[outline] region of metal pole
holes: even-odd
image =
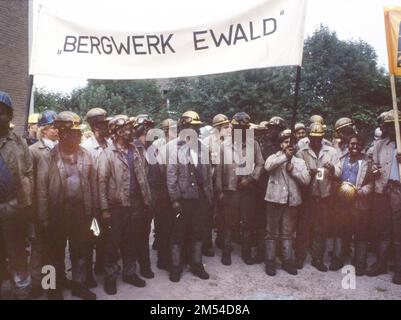
[[[24,126],[24,135],[27,133],[28,129],[28,120],[30,113],[30,108],[32,95],[34,75],[30,75],[28,81],[28,88],[29,86],[28,97],[26,107],[26,120]]]
[[[292,113],[291,125],[291,129],[294,130],[296,122],[298,105],[299,90],[301,78],[301,66],[297,66],[296,80],[295,87],[295,92],[294,103]]]
[[[396,83],[395,76],[392,74],[390,79],[391,81],[392,99],[393,103],[394,117],[394,121],[396,137],[396,141],[397,153],[401,155],[401,141],[400,130],[398,113],[398,109],[396,93]],[[399,171],[401,177],[401,164],[399,164]]]

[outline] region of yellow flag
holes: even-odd
[[[394,75],[401,76],[401,7],[388,6],[384,8],[385,28],[386,34],[387,46],[389,65],[389,72]]]

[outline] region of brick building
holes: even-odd
[[[27,106],[29,102],[30,91],[29,93],[30,84],[28,72],[29,48],[29,42],[30,0],[0,0],[0,90],[8,92],[12,99],[14,107],[14,116],[13,123],[16,125],[15,130],[18,134],[22,134],[27,115]]]

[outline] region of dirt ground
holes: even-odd
[[[264,271],[264,264],[260,264],[249,266],[245,264],[240,257],[239,247],[235,246],[232,256],[232,266],[225,266],[220,262],[221,252],[217,248],[215,257],[203,257],[205,268],[210,275],[210,280],[202,280],[196,277],[188,270],[184,271],[180,283],[173,283],[169,281],[167,272],[156,268],[156,251],[151,250],[152,268],[155,273],[155,279],[146,280],[146,288],[137,288],[124,283],[119,278],[117,295],[113,296],[106,295],[103,290],[102,277],[97,277],[98,286],[94,291],[99,299],[138,299],[142,300],[165,299],[184,300],[188,299],[211,300],[273,300],[322,299],[350,299],[354,300],[365,299],[401,299],[401,287],[391,283],[391,273],[374,278],[364,277],[356,277],[355,289],[343,289],[342,284],[345,274],[340,271],[323,273],[311,267],[309,260],[297,276],[291,276],[279,268],[276,277],[268,277]],[[70,299],[70,295],[66,293],[65,298]],[[375,259],[370,255],[370,262]]]
[[[169,281],[167,272],[156,268],[156,251],[151,250],[152,268],[155,273],[155,279],[146,280],[146,288],[139,288],[123,283],[120,276],[118,283],[118,293],[113,296],[106,295],[103,290],[103,277],[96,277],[99,286],[93,290],[97,295],[97,299],[102,300],[122,299],[127,300],[137,299],[142,300],[190,300],[194,299],[205,300],[284,300],[313,299],[348,299],[355,300],[366,299],[401,300],[401,287],[391,283],[391,273],[374,278],[364,277],[356,277],[355,289],[343,289],[342,284],[345,275],[341,271],[322,273],[313,268],[308,260],[303,270],[299,270],[298,276],[292,276],[281,270],[279,266],[275,277],[270,277],[265,274],[263,264],[249,266],[244,264],[240,257],[239,247],[235,246],[232,256],[232,266],[223,266],[220,261],[221,251],[217,249],[215,257],[204,257],[205,268],[210,275],[210,280],[202,280],[194,276],[187,269],[183,274],[180,283],[173,283]],[[64,291],[65,299],[77,299],[72,297],[69,291]],[[372,262],[373,256],[368,259]]]

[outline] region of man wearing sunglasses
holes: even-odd
[[[210,210],[213,198],[211,169],[207,147],[199,140],[199,130],[202,123],[197,113],[193,111],[187,111],[181,117],[179,123],[179,137],[168,144],[168,149],[169,155],[167,167],[167,186],[174,213],[171,238],[171,259],[170,280],[173,282],[178,282],[181,276],[184,244],[189,245],[191,250],[190,264],[192,273],[200,278],[205,280],[209,278],[209,274],[205,270],[202,261],[202,244],[203,234],[206,216],[206,210]],[[185,243],[188,238],[190,243]]]
[[[213,129],[210,135],[203,139],[203,141],[208,147],[212,169],[213,183],[215,183],[215,168],[220,159],[220,152],[221,146],[225,139],[231,137],[231,126],[230,121],[226,115],[218,114],[213,117],[212,124]],[[220,222],[221,210],[222,212],[221,202],[217,201],[217,195],[216,195],[213,209],[208,214],[203,243],[203,256],[214,256],[212,236],[213,219],[217,225],[217,232],[216,243],[221,249],[222,245],[222,238]]]
[[[241,255],[244,262],[249,265],[253,264],[254,260],[251,254],[251,237],[256,228],[255,221],[256,184],[262,172],[264,163],[259,144],[256,140],[248,137],[250,124],[250,116],[244,112],[239,112],[232,117],[231,124],[233,129],[231,139],[226,139],[221,150],[221,155],[220,163],[216,168],[216,187],[219,198],[223,203],[223,221],[224,243],[221,262],[225,265],[231,265],[231,248],[232,234],[241,222],[242,244]]]
[[[119,272],[118,260],[120,251],[123,262],[122,281],[137,287],[144,287],[147,283],[137,275],[137,261],[139,260],[138,243],[141,243],[141,222],[144,209],[152,206],[152,200],[150,188],[147,179],[144,160],[136,146],[132,144],[133,130],[132,122],[126,115],[119,115],[112,118],[109,123],[109,131],[112,136],[113,143],[100,154],[99,160],[98,179],[100,206],[102,223],[105,229],[105,269],[104,290],[106,294],[113,295],[117,294],[117,279]]]
[[[86,120],[90,126],[93,136],[83,142],[82,146],[91,153],[93,161],[95,172],[98,172],[98,160],[101,152],[111,144],[111,140],[109,140],[108,119],[106,110],[97,107],[89,110],[86,115]],[[87,271],[86,286],[89,288],[93,288],[97,286],[96,282],[93,275],[93,253],[95,248],[96,253],[95,272],[97,275],[104,274],[104,233],[101,232],[98,237],[93,237],[92,241],[93,245],[89,249],[88,256],[89,262]],[[94,188],[94,208],[96,212],[96,216],[100,216],[98,189]]]
[[[342,117],[336,121],[334,128],[334,133],[333,146],[337,151],[340,158],[343,158],[349,154],[348,142],[350,137],[357,133],[353,120],[347,117]],[[339,206],[339,201],[337,201],[336,193],[333,193],[331,197],[330,213],[330,227],[329,234],[337,232],[333,229],[337,223],[334,221],[340,216],[347,220],[342,223],[344,229],[342,232],[343,236],[342,240],[343,254],[347,257],[351,252],[352,231],[351,228],[352,222],[350,219],[350,215],[344,216],[342,212],[337,212],[343,210]],[[336,258],[331,265],[333,271],[338,270],[340,267],[341,263],[336,263]],[[338,189],[340,185],[338,180],[333,181],[333,190]],[[339,245],[339,239],[334,239],[334,251]]]
[[[154,126],[154,121],[148,114],[141,114],[136,117],[136,121],[133,125],[133,132],[134,138],[133,143],[138,151],[145,169],[146,177],[154,203],[159,203],[159,193],[162,187],[162,179],[157,161],[151,161],[156,159],[156,149],[152,144],[153,141],[147,141],[148,133]],[[151,224],[152,220],[155,215],[155,208],[142,206],[139,211],[139,218],[138,222],[140,225],[138,229],[140,233],[139,240],[135,245],[137,246],[138,258],[141,276],[145,278],[150,279],[154,277],[154,274],[151,268],[151,265],[149,249],[149,239],[151,228]]]
[[[57,115],[54,121],[54,126],[58,129],[59,137],[59,142],[50,152],[50,158],[48,174],[45,178],[45,184],[48,188],[43,198],[43,204],[48,206],[48,215],[44,219],[44,224],[48,223],[51,242],[51,258],[56,270],[56,288],[52,298],[63,299],[63,291],[65,250],[68,239],[72,272],[72,295],[87,300],[96,300],[96,295],[85,287],[87,264],[87,254],[90,243],[90,228],[94,213],[93,202],[93,194],[95,173],[92,158],[89,152],[80,146],[81,138],[81,120],[78,115],[70,111],[63,111]]]
[[[167,146],[169,142],[174,140],[177,136],[177,121],[170,119],[164,119],[161,124],[161,128],[164,134],[164,137],[160,137],[153,142],[152,146],[154,147],[157,154],[158,165],[161,177],[161,184],[157,194],[158,199],[154,202],[158,204],[155,209],[155,216],[154,220],[155,228],[155,238],[154,245],[157,250],[157,268],[169,271],[170,269],[170,243],[173,217],[172,206],[169,196],[167,186],[167,156],[168,158],[167,150],[168,150]]]
[[[265,199],[264,201],[269,176],[267,171],[263,170],[260,177],[257,182],[256,197],[256,239],[257,253],[255,257],[255,263],[262,263],[265,259],[265,238],[266,228]],[[260,146],[262,157],[265,162],[269,156],[279,151],[279,144],[278,140],[280,132],[286,128],[285,120],[282,117],[274,116],[268,121],[262,122],[262,126],[259,126],[255,131],[256,139]]]

